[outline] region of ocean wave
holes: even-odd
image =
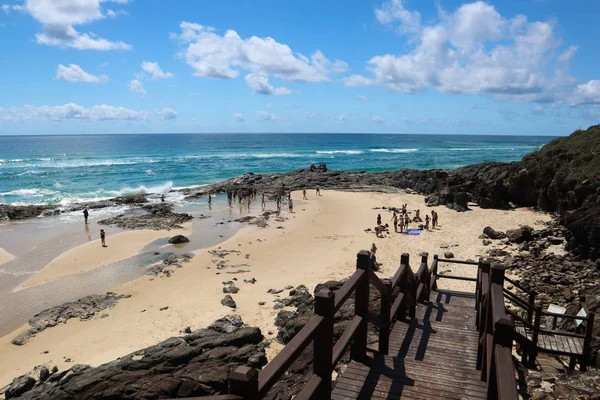
[[[494,151],[501,150],[510,151],[521,150],[534,149],[530,146],[496,146],[494,147],[479,147],[457,148],[445,148],[439,150],[458,151]]]
[[[357,155],[362,154],[365,152],[358,150],[326,150],[321,151],[316,151],[317,154],[325,154],[329,155],[338,154]]]
[[[408,153],[417,152],[420,150],[415,148],[407,149],[392,149],[382,148],[380,149],[373,149],[369,150],[372,152],[379,153]]]
[[[14,196],[29,197],[42,197],[52,195],[58,193],[51,190],[38,188],[32,188],[28,189],[18,189],[7,192],[0,193],[0,197]]]
[[[296,157],[300,156],[298,154],[288,153],[260,153],[258,154],[251,154],[250,157],[261,158],[289,158]]]

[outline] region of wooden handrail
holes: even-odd
[[[315,315],[309,321],[280,352],[273,360],[264,367],[259,376],[258,383],[259,396],[264,396],[276,382],[278,378],[284,374],[287,369],[296,359],[312,340],[316,331],[325,318]]]
[[[457,280],[461,280],[468,281],[477,282],[477,278],[470,277],[466,277],[451,275],[442,274],[438,274],[437,277],[440,278],[450,279]]]
[[[589,315],[584,316],[586,317],[574,315],[562,314],[554,313],[542,310],[541,312],[542,316],[549,316],[562,318],[569,319],[587,321],[589,320]]]
[[[558,336],[563,336],[586,339],[585,338],[586,334],[579,334],[570,332],[553,330],[542,329],[540,328],[539,330],[541,334],[542,333]]]
[[[450,259],[444,259],[438,258],[438,260],[439,262],[452,263],[460,264],[473,265],[477,266],[480,263],[473,261],[469,261]]]
[[[334,311],[337,312],[349,297],[353,294],[355,289],[357,285],[364,275],[365,271],[358,268],[354,273],[344,284],[340,289],[335,292],[335,300]]]
[[[504,279],[511,284],[520,290],[526,293],[529,293],[533,291],[528,289],[527,289],[523,286],[512,279],[505,277]]]
[[[335,345],[333,349],[332,369],[334,368],[342,357],[344,353],[350,345],[352,337],[353,337],[356,331],[362,322],[362,318],[358,316],[354,316],[350,324]]]
[[[313,398],[319,387],[322,383],[322,378],[317,375],[312,374],[312,376],[298,395],[294,397],[294,400],[309,400]]]

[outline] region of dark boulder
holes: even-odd
[[[221,300],[221,304],[228,307],[232,308],[236,308],[237,307],[236,303],[231,296],[232,295],[227,295]]]
[[[139,204],[148,203],[148,201],[145,194],[134,194],[132,195],[117,197],[114,200],[115,203],[120,204]]]
[[[21,395],[30,390],[35,386],[36,380],[30,376],[21,376],[14,379],[4,393],[5,399],[10,399],[15,398]]]
[[[468,205],[469,197],[467,193],[463,192],[459,192],[454,194],[453,200],[455,205],[455,210],[460,211],[464,211],[468,210]]]
[[[519,228],[506,231],[506,237],[515,243],[519,244],[527,241],[531,241],[533,229],[529,226],[526,225]]]
[[[177,235],[172,237],[171,237],[168,242],[168,243],[173,244],[178,244],[187,243],[191,241],[186,237],[182,235]]]
[[[488,238],[497,240],[498,239],[502,239],[506,237],[506,234],[500,231],[497,231],[492,228],[488,226],[484,228],[483,232]]]

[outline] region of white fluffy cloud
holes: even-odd
[[[371,118],[371,121],[378,123],[382,123],[384,120],[382,116],[377,115],[373,115]]]
[[[412,49],[402,55],[386,54],[375,56],[368,61],[370,76],[354,75],[343,79],[345,86],[381,85],[392,91],[411,93],[420,92],[431,86],[443,93],[487,94],[502,100],[519,101],[556,101],[558,90],[563,90],[574,81],[568,74],[568,63],[577,49],[573,45],[562,53],[559,52],[560,40],[556,37],[553,22],[529,22],[523,14],[510,19],[499,14],[495,7],[482,1],[464,4],[451,13],[441,12],[438,23],[422,25],[419,12],[406,10],[402,0],[388,0],[374,14],[381,23],[393,25],[399,33],[409,35]]]
[[[184,21],[180,25],[181,31],[180,35],[172,34],[184,46],[181,55],[188,65],[194,69],[194,76],[224,79],[234,79],[243,71],[249,71],[252,77],[256,76],[268,78],[273,77],[289,81],[302,82],[321,82],[330,81],[332,75],[346,71],[348,67],[345,62],[338,60],[329,60],[318,50],[313,53],[310,58],[299,53],[294,53],[290,47],[277,41],[270,37],[263,38],[255,36],[247,38],[241,38],[235,30],[228,30],[222,35],[216,33],[214,28]]]
[[[258,111],[257,110],[256,115],[257,120],[262,121],[273,121],[277,119],[275,114],[270,113],[263,111]]]
[[[97,105],[87,108],[74,103],[67,103],[67,104],[55,106],[34,106],[28,105],[20,107],[15,107],[0,109],[0,120],[14,121],[35,120],[48,120],[57,121],[72,120],[95,121],[107,121],[111,120],[122,121],[139,121],[150,120],[154,118],[165,119],[174,119],[177,115],[175,111],[170,109],[165,109],[153,111],[141,111],[120,107],[108,105]]]
[[[304,114],[303,119],[308,120],[312,120],[317,118],[316,114],[314,112],[310,112],[306,111]]]
[[[24,12],[25,10],[24,6],[20,5],[14,5],[4,4],[0,7],[4,12],[5,14],[9,14],[13,11],[15,11]]]
[[[176,111],[170,108],[164,108],[160,110],[159,110],[157,114],[161,120],[172,120],[176,119],[178,115]]]
[[[400,33],[417,33],[420,31],[421,19],[419,12],[412,12],[405,9],[403,0],[391,0],[383,3],[381,7],[375,10],[375,15],[378,21],[383,24],[391,27],[395,27]]]
[[[74,26],[82,25],[105,18],[107,16],[116,17],[118,13],[113,11],[109,13],[104,11],[101,4],[106,3],[126,4],[129,0],[25,0],[24,10],[43,25],[43,32],[36,35],[37,43],[51,46],[68,47],[83,50],[130,50],[131,46],[121,41],[112,41],[99,37],[92,33],[79,33]]]
[[[129,82],[129,89],[133,92],[135,93],[146,94],[147,92],[144,87],[142,82],[136,79],[135,79]]]
[[[245,80],[247,84],[256,94],[269,95],[288,95],[292,91],[285,87],[276,88],[269,84],[268,79],[265,75],[251,73],[245,76]]]
[[[55,79],[68,81],[73,82],[102,83],[108,81],[108,76],[104,75],[100,75],[98,76],[85,72],[80,66],[75,64],[71,64],[67,66],[59,64],[57,70]]]
[[[586,83],[578,85],[575,89],[570,101],[571,105],[588,104],[600,104],[600,80],[591,80]]]
[[[164,72],[156,62],[143,61],[141,65],[143,71],[151,75],[152,80],[162,79],[173,78],[174,74],[170,72]]]
[[[234,118],[235,118],[237,122],[244,122],[245,120],[244,116],[240,113],[236,113],[234,114]]]

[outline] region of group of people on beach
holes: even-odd
[[[409,223],[423,223],[423,219],[421,217],[421,213],[420,209],[415,210],[415,215],[411,220],[407,210],[407,204],[403,204],[400,210],[395,208],[391,209],[393,213],[391,220],[394,227],[394,232],[398,233],[402,233],[409,229]],[[431,224],[431,229],[435,229],[438,224],[438,215],[436,211],[432,210],[431,213],[431,217],[426,214],[424,224],[419,224],[419,228],[429,231]],[[383,237],[383,232],[387,230],[387,224],[383,226],[381,214],[378,214],[376,223],[375,232],[378,237]]]

